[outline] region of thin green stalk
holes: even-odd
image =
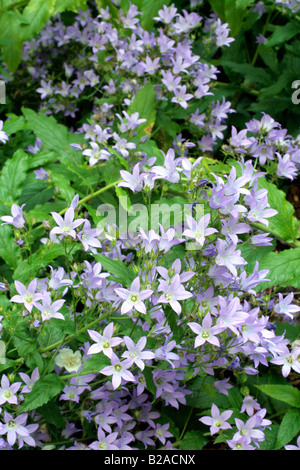
[[[296,240],[292,242],[288,242],[282,239],[282,238],[278,233],[271,229],[260,223],[252,222],[250,225],[255,228],[264,232],[268,233],[273,237],[275,238],[283,244],[288,245],[295,248],[300,247],[300,241]]]
[[[80,329],[75,333],[67,336],[63,341],[64,344],[66,344],[74,339],[78,335],[84,332],[96,324],[100,322],[108,316],[108,313],[106,313],[94,320],[90,323],[84,327]],[[54,343],[47,347],[42,349],[39,351],[41,354],[54,349],[60,345],[62,341],[61,340]]]
[[[120,180],[118,180],[114,182],[109,184],[90,194],[78,201],[78,205],[83,204],[90,199],[91,199],[108,190],[115,186],[122,181]],[[61,215],[62,215],[67,211],[68,207],[65,208],[58,213]],[[41,224],[34,229],[44,228],[43,224]]]

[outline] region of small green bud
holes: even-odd
[[[250,392],[248,387],[246,386],[242,386],[240,390],[241,394],[245,397],[250,395]]]

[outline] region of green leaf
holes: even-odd
[[[2,363],[1,361],[0,366],[0,373],[4,372],[3,371],[8,369],[14,366],[15,366],[15,361],[6,358],[5,360],[6,361]]]
[[[148,30],[153,26],[154,22],[153,18],[157,16],[158,11],[163,8],[164,5],[168,6],[170,4],[170,0],[156,0],[154,1],[144,1],[141,10],[142,14],[140,18],[141,18],[141,25],[143,29]]]
[[[0,256],[5,262],[9,266],[14,269],[17,267],[21,259],[21,250],[19,246],[14,244],[15,240],[12,234],[12,229],[8,225],[0,226]]]
[[[271,82],[271,77],[269,73],[264,69],[266,68],[252,66],[251,64],[243,63],[238,63],[228,60],[221,60],[221,65],[226,68],[229,68],[230,70],[243,76],[244,78],[257,83],[264,84]]]
[[[204,437],[202,431],[190,431],[186,433],[184,437],[181,441],[179,447],[180,445],[180,450],[200,450],[206,445],[208,441],[206,437]]]
[[[30,39],[37,33],[43,29],[46,23],[51,17],[54,11],[55,0],[30,0],[26,6],[23,11],[23,17],[28,20],[28,24],[21,27],[20,33],[23,41]]]
[[[255,4],[255,0],[236,0],[236,7],[239,8],[243,8],[245,9],[252,5],[254,2]]]
[[[263,257],[259,265],[260,270],[266,269],[269,270],[267,277],[271,282],[262,282],[254,289],[258,292],[263,290],[271,286],[280,286],[281,288],[291,286],[289,287],[300,288],[300,248],[293,248],[291,249],[284,250],[278,253],[270,253]]]
[[[276,424],[272,424],[271,429],[268,427],[264,428],[265,440],[259,443],[259,450],[274,450],[278,432],[279,427],[280,426]]]
[[[260,103],[261,107],[262,110],[263,108],[262,101],[269,98],[275,97],[281,93],[286,87],[290,87],[295,77],[295,75],[296,74],[292,73],[289,69],[284,71],[284,72],[280,74],[277,80],[271,82],[272,84],[266,87],[262,88],[261,89],[258,96],[258,99]]]
[[[61,414],[59,406],[53,401],[49,401],[49,402],[38,408],[37,412],[40,414],[46,419],[47,423],[50,423],[54,425],[58,428],[60,429],[64,429],[66,425],[65,421],[62,415]]]
[[[0,42],[2,57],[3,60],[6,64],[9,72],[14,72],[17,68],[21,60],[22,54],[22,46],[23,44],[20,33],[22,15],[18,15],[12,11],[7,11],[2,14],[0,21]]]
[[[146,122],[141,124],[136,130],[138,139],[142,136],[150,134],[155,122],[157,101],[156,100],[156,93],[154,87],[150,81],[144,87],[139,90],[130,105],[128,109],[128,114],[130,115],[136,112],[140,113],[139,114],[139,118],[146,119]]]
[[[274,49],[266,47],[262,44],[259,50],[259,54],[265,65],[271,69],[273,73],[277,74],[278,72],[278,60],[277,55]]]
[[[282,321],[279,321],[281,322],[276,324],[276,336],[280,336],[284,334],[284,337],[288,339],[291,343],[292,342],[298,339],[300,331],[299,330],[299,326],[296,322],[295,324]]]
[[[225,19],[225,9],[224,11],[225,4],[224,0],[209,0],[209,2],[212,8],[222,20],[223,22]]]
[[[99,254],[95,255],[95,259],[100,262],[104,270],[109,273],[116,277],[118,282],[128,287],[130,286],[132,282],[137,276],[131,268],[127,267],[125,263],[119,260],[115,260],[111,259],[104,255]]]
[[[62,328],[54,325],[53,322],[56,319],[50,319],[50,321],[46,323],[43,327],[43,336],[41,335],[38,336],[37,340],[40,348],[44,349],[55,343],[62,341],[65,335],[65,334]],[[64,320],[60,320],[61,323],[64,323]]]
[[[44,152],[44,151],[38,152],[40,153],[30,155],[29,157],[28,164],[28,169],[32,169],[39,168],[44,165],[46,164],[55,162],[57,160],[57,156],[55,152],[49,151]]]
[[[294,387],[290,385],[273,385],[265,384],[263,385],[256,386],[259,390],[273,398],[286,403],[296,408],[300,408],[300,391]]]
[[[63,245],[54,244],[49,246],[44,245],[40,248],[28,259],[24,260],[20,262],[15,270],[13,278],[25,284],[29,283],[32,279],[36,277],[38,270],[47,266],[55,259],[60,256],[64,256],[65,253]]]
[[[91,356],[91,358],[85,361],[83,367],[81,371],[81,374],[87,374],[92,373],[90,374],[96,373],[98,374],[100,370],[109,365],[110,365],[110,362],[108,358],[102,353],[98,353],[100,354],[95,354]]]
[[[26,204],[25,208],[26,212],[27,212],[39,205],[48,202],[54,195],[54,190],[51,186],[50,188],[48,183],[42,180],[36,180],[32,178],[28,178],[28,180],[23,186],[22,192],[18,201],[19,205]]]
[[[33,387],[31,392],[27,395],[24,402],[21,407],[19,411],[21,413],[29,411],[36,409],[49,402],[53,398],[59,394],[63,389],[65,385],[60,376],[56,374],[50,374],[40,379],[40,380],[35,383]]]
[[[69,11],[78,12],[79,9],[85,10],[87,7],[87,0],[56,0],[55,3],[53,14],[54,15],[65,11]]]
[[[274,450],[277,450],[288,444],[293,438],[299,434],[300,430],[300,410],[295,408],[290,408],[285,414],[280,424],[279,431],[278,429],[277,439]]]
[[[26,179],[26,173],[28,165],[28,155],[22,149],[18,149],[14,154],[12,158],[7,160],[6,161],[2,169],[0,179],[0,198],[6,202],[17,202],[22,190],[22,185]]]
[[[153,379],[153,375],[152,370],[150,367],[146,366],[145,367],[142,373],[143,374],[145,378],[147,390],[148,389],[155,397],[157,389],[155,383]]]
[[[288,41],[290,39],[300,33],[300,28],[298,23],[288,22],[288,23],[282,26],[277,26],[275,30],[272,34],[270,38],[263,44],[268,47],[273,47]]]
[[[279,235],[280,238],[288,243],[293,242],[299,238],[299,220],[294,215],[295,210],[292,204],[287,201],[285,193],[279,189],[273,184],[266,181],[265,178],[259,178],[259,189],[265,188],[268,192],[268,200],[270,207],[278,212],[276,215],[268,219],[269,223],[269,229]]]
[[[245,265],[245,269],[246,273],[250,275],[253,271],[254,268],[257,261],[259,262],[259,267],[261,268],[260,264],[263,258],[269,253],[273,251],[275,247],[275,243],[272,244],[272,246],[256,246],[249,242],[241,244],[241,256],[249,263]]]
[[[25,128],[25,120],[23,116],[18,116],[13,113],[9,113],[5,115],[7,118],[3,124],[3,131],[8,133],[9,134],[13,134]]]
[[[23,332],[23,335],[27,334],[27,338],[23,339],[19,336],[13,336],[13,343],[14,345],[17,349],[20,356],[21,357],[27,356],[28,354],[33,353],[36,349],[36,343],[34,340],[30,339],[30,337],[27,332]]]
[[[255,1],[253,0],[208,0],[212,8],[218,15],[221,19],[223,21],[228,23],[231,31],[230,36],[236,36],[240,29],[242,25],[247,12],[247,8]]]
[[[46,149],[55,151],[61,158],[64,164],[76,167],[82,163],[82,153],[75,150],[71,147],[71,144],[77,142],[78,137],[68,132],[68,128],[57,122],[53,116],[46,116],[41,113],[37,113],[33,110],[28,108],[22,108],[22,111],[28,125],[28,128],[32,130],[36,136],[40,138]]]
[[[72,187],[69,181],[61,174],[52,172],[51,175],[53,181],[55,185],[58,189],[61,197],[63,199],[69,203],[71,203],[71,202],[76,194],[75,190]]]

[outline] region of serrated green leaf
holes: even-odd
[[[81,152],[74,150],[71,146],[72,143],[77,143],[79,137],[76,135],[70,134],[68,128],[55,120],[53,116],[47,116],[41,113],[37,113],[33,110],[28,108],[22,108],[22,112],[28,125],[28,128],[32,130],[36,136],[40,138],[46,150],[53,150],[60,156],[62,161],[64,164],[76,167],[81,164],[83,160]]]
[[[69,203],[71,203],[71,202],[76,194],[76,192],[67,179],[61,174],[52,172],[51,175],[53,181],[55,185],[58,189],[61,197],[63,199]]]
[[[290,385],[273,385],[265,384],[263,385],[255,385],[259,390],[273,398],[286,403],[296,408],[300,408],[300,391],[294,387]]]
[[[110,362],[107,356],[106,357],[103,353],[99,353],[91,356],[91,358],[85,361],[82,369],[80,373],[83,374],[96,373],[98,374],[100,370],[109,365],[110,365]]]
[[[267,277],[271,282],[262,282],[254,289],[258,292],[272,286],[288,287],[289,286],[296,288],[300,288],[300,248],[293,248],[291,249],[284,250],[278,253],[270,253],[263,257],[259,265],[260,270],[266,269],[269,271]]]
[[[53,15],[66,11],[71,11],[76,12],[80,9],[84,10],[87,9],[87,0],[55,0],[55,4],[54,8]]]
[[[280,426],[276,424],[272,424],[271,429],[267,426],[264,430],[265,439],[261,442],[259,444],[259,450],[274,450],[278,432]]]
[[[65,334],[62,328],[57,326],[53,325],[53,320],[55,320],[56,319],[51,319],[50,321],[43,326],[43,336],[39,335],[37,340],[38,340],[39,347],[43,349],[48,347],[51,345],[63,340]],[[60,323],[64,323],[63,319]]]
[[[268,193],[268,200],[270,207],[278,212],[275,216],[269,218],[269,229],[279,235],[280,238],[288,243],[293,242],[299,238],[299,220],[294,215],[295,210],[292,204],[287,201],[285,193],[278,188],[275,184],[270,183],[264,178],[259,178],[259,189],[267,189]]]
[[[300,410],[295,408],[290,408],[285,414],[282,420],[278,431],[277,438],[274,450],[278,450],[289,443],[293,438],[299,434],[300,430]]]
[[[0,179],[0,199],[6,202],[17,202],[22,190],[22,185],[26,179],[26,173],[28,165],[28,155],[21,148],[14,153],[13,157],[7,160],[6,161],[2,169]]]
[[[51,17],[54,11],[55,0],[30,0],[26,6],[23,11],[23,15],[24,19],[28,20],[28,24],[22,26],[20,30],[21,36],[23,41],[30,39],[37,33],[43,29],[46,23]]]
[[[130,104],[128,110],[128,114],[131,115],[137,112],[139,113],[139,118],[146,119],[146,122],[141,124],[136,130],[138,139],[144,135],[150,135],[155,122],[156,112],[156,104],[157,106],[156,93],[154,87],[150,81],[144,87],[139,90],[133,100]]]
[[[18,265],[21,259],[21,250],[19,246],[14,244],[15,240],[12,234],[12,229],[8,225],[0,226],[0,256],[5,262],[9,266],[15,269]]]
[[[37,409],[47,403],[53,398],[57,396],[63,389],[65,385],[60,376],[56,374],[50,374],[40,379],[40,380],[35,383],[33,387],[31,392],[27,395],[24,402],[21,407],[19,411],[21,413]]]
[[[276,26],[275,30],[272,34],[270,38],[263,44],[268,47],[273,47],[277,45],[281,44],[287,41],[295,36],[300,33],[300,28],[298,23],[292,22],[288,22],[288,23],[282,26]]]
[[[266,99],[270,98],[275,97],[281,93],[286,87],[290,87],[295,77],[295,74],[289,70],[286,70],[278,76],[278,79],[274,82],[272,79],[271,85],[268,86],[263,88],[259,91],[258,99],[260,102]],[[262,103],[260,103],[262,110]]]
[[[26,259],[19,263],[14,273],[14,279],[19,281],[25,284],[29,283],[32,279],[36,277],[38,270],[47,266],[55,259],[60,256],[64,256],[65,252],[62,245],[54,244],[55,245],[46,246],[44,245],[39,249],[28,259]]]
[[[97,254],[95,257],[96,260],[100,262],[104,270],[109,273],[116,277],[118,282],[122,283],[121,284],[129,287],[133,281],[137,276],[132,269],[128,267],[125,263],[119,260],[114,260],[107,257],[105,255]]]
[[[228,68],[232,71],[241,75],[246,79],[261,84],[265,85],[265,84],[270,82],[271,78],[270,74],[266,70],[265,68],[252,66],[251,64],[243,63],[237,63],[233,61],[227,60],[223,60],[220,62],[223,67]]]
[[[32,169],[39,168],[44,165],[50,163],[52,163],[57,160],[57,155],[53,152],[50,151],[46,152],[42,151],[38,153],[30,155],[29,157],[28,164],[28,169]]]
[[[0,373],[14,366],[15,365],[15,361],[6,358],[5,361],[6,362],[0,363]]]
[[[22,47],[23,43],[22,41],[20,32],[22,15],[17,15],[12,11],[5,11],[2,15],[0,19],[0,44],[1,48],[2,58],[6,64],[9,72],[14,72],[17,68],[21,60],[22,54]]]
[[[9,113],[5,116],[7,116],[7,118],[3,124],[3,131],[8,133],[9,134],[13,134],[25,128],[25,120],[23,116],[18,116],[13,113]]]
[[[66,422],[61,414],[59,406],[53,401],[51,401],[38,408],[37,412],[43,416],[47,421],[47,422],[52,424],[56,426],[57,428],[62,429],[66,426]]]
[[[28,335],[28,339],[22,339],[19,335],[17,336],[13,336],[13,343],[16,348],[17,349],[20,356],[21,357],[27,356],[28,354],[33,353],[36,349],[36,343],[33,339],[32,341]],[[27,334],[23,331],[23,335]]]
[[[153,379],[153,375],[151,367],[145,366],[144,370],[142,372],[145,378],[146,384],[147,389],[155,396],[156,396],[156,391],[157,389],[155,383]]]
[[[262,259],[270,252],[274,251],[275,246],[275,242],[270,246],[256,246],[249,242],[241,244],[241,256],[249,263],[245,266],[245,270],[248,275],[252,273],[254,268],[257,261],[259,262],[259,267],[261,268],[260,264]]]
[[[52,198],[54,194],[54,190],[47,182],[40,180],[36,180],[32,181],[29,177],[28,180],[23,186],[22,192],[18,201],[19,205],[25,204],[26,213],[27,212],[39,205],[48,202]]]
[[[181,440],[180,445],[180,450],[200,450],[206,445],[208,441],[201,431],[190,431],[185,434],[185,435],[183,439]]]
[[[163,8],[164,5],[169,6],[171,0],[157,0],[155,1],[144,1],[141,10],[141,25],[143,29],[148,30],[153,26],[154,22],[153,18],[157,16],[158,11]]]

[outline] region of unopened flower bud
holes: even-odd
[[[50,230],[51,229],[51,225],[47,220],[43,220],[42,223],[44,227],[46,230]]]

